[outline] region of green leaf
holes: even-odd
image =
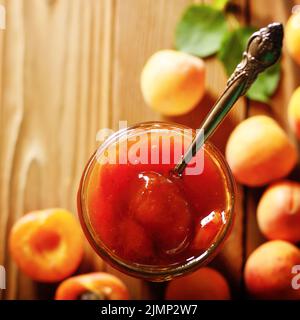
[[[222,61],[226,71],[227,75],[230,76],[235,69],[237,65],[242,59],[243,52],[245,51],[247,44],[249,38],[255,30],[254,28],[250,27],[242,27],[227,33],[223,39],[221,48],[218,54],[218,58]]]
[[[269,68],[264,72],[259,75],[257,79],[250,88],[247,93],[246,96],[252,100],[260,101],[261,102],[267,103],[269,102],[269,98],[273,95],[277,88],[280,80],[280,63],[276,63],[275,65]]]
[[[218,57],[222,62],[225,68],[227,75],[230,76],[235,69],[237,65],[242,59],[242,55],[246,48],[247,43],[249,38],[256,29],[249,27],[242,27],[227,33],[224,38],[222,44],[221,48],[219,52]],[[246,95],[249,99],[262,102],[267,103],[269,102],[269,98],[273,95],[278,86],[280,78],[280,62],[260,74],[248,91]]]
[[[212,4],[213,7],[219,10],[223,10],[226,6],[228,4],[229,0],[214,0]]]
[[[175,41],[175,45],[178,50],[199,56],[203,58],[211,55],[217,52],[220,48],[222,40],[228,29],[226,20],[223,12],[208,5],[191,5],[183,15],[176,28]]]

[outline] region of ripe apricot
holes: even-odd
[[[285,37],[287,49],[292,58],[299,64],[300,64],[300,12],[298,11],[291,15],[285,27]]]
[[[129,300],[129,293],[126,286],[120,279],[113,275],[103,272],[98,272],[96,273],[92,273],[76,276],[69,278],[61,283],[56,290],[55,299],[58,300]]]
[[[268,188],[264,193],[258,205],[257,214],[258,224],[261,231],[267,239],[279,239],[294,242],[300,241],[300,184],[292,181],[282,181],[269,186]]]
[[[295,246],[285,241],[279,240],[274,240],[265,243],[256,249],[249,257],[246,263],[244,276],[246,287],[252,297],[262,299],[300,299],[300,290],[294,290],[292,286],[292,280],[295,275],[291,272],[293,267],[300,264],[300,250]]]
[[[230,135],[226,148],[226,158],[235,178],[241,183],[251,186],[260,186],[286,176],[292,170],[296,163],[297,157],[295,146],[291,143],[286,134],[276,121],[269,117],[262,115],[257,115],[249,118],[241,122]]]
[[[166,300],[230,300],[230,290],[227,282],[225,278],[217,271],[211,268],[206,267],[199,269],[195,272],[183,277],[175,279],[169,282],[167,286],[165,296]]]
[[[298,87],[293,93],[290,99],[288,106],[288,117],[289,123],[291,127],[295,133],[298,138],[300,139],[300,87]]]
[[[143,68],[141,76],[141,85],[142,93],[147,104],[155,110],[165,115],[174,116],[184,114],[192,110],[203,97],[205,89],[205,70],[204,61],[189,54],[172,50],[161,50],[152,55]]]
[[[46,209],[48,210],[37,211],[27,214],[18,220],[14,225],[10,233],[9,240],[9,246],[11,254],[19,268],[26,274],[34,280],[44,282],[57,282],[71,275],[77,268],[82,260],[83,252],[83,237],[82,232],[78,223],[74,216],[69,212],[63,209]]]

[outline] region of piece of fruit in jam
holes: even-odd
[[[172,180],[154,172],[144,172],[139,174],[138,179],[138,188],[136,194],[130,202],[129,213],[139,224],[149,231],[150,236],[153,239],[158,250],[162,251],[163,253],[173,255],[183,250],[188,244],[190,239],[192,228],[192,215],[187,201],[183,196],[177,185]]]

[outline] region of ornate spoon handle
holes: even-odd
[[[273,23],[261,29],[253,34],[248,41],[246,52],[244,52],[242,61],[240,62],[229,79],[225,90],[203,122],[197,134],[193,140],[187,151],[184,155],[181,160],[176,166],[174,170],[174,174],[181,175],[189,162],[206,141],[213,133],[232,107],[239,97],[245,94],[260,73],[278,61],[281,54],[283,35],[283,26],[279,23]]]

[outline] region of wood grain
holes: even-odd
[[[106,128],[118,129],[120,120],[127,121],[128,125],[142,121],[157,120],[173,121],[197,128],[226,85],[226,77],[222,66],[214,57],[206,59],[207,73],[207,92],[202,102],[189,114],[181,117],[163,118],[145,105],[141,94],[139,80],[142,67],[149,56],[159,49],[172,48],[175,25],[187,5],[205,1],[177,0],[0,0],[0,4],[4,4],[7,12],[7,29],[0,33],[0,223],[0,264],[5,266],[7,271],[7,290],[0,292],[0,297],[6,299],[52,299],[56,285],[48,286],[35,283],[18,271],[8,252],[8,235],[13,223],[24,214],[33,210],[50,207],[64,207],[76,213],[76,194],[79,180],[85,164],[97,145],[96,136],[99,129]],[[254,215],[258,196],[255,192],[238,186],[235,226],[231,235],[221,253],[212,264],[229,278],[235,297],[241,292],[242,272],[245,257],[262,240],[257,231]],[[248,103],[249,115],[264,110],[270,111],[286,126],[286,116],[282,112],[292,90],[300,82],[293,71],[295,67],[285,53],[283,60],[285,72],[280,89],[269,107],[259,105],[240,100],[211,140],[224,152],[227,138],[237,123],[246,117]],[[238,19],[245,24],[249,16],[254,24],[260,26],[273,20],[285,21],[292,7],[297,1],[277,0],[274,6],[273,1],[235,0],[240,9]],[[134,299],[147,299],[163,297],[164,284],[150,284],[124,275],[104,264],[87,245],[85,261],[78,272],[105,269],[121,277],[128,285]]]
[[[7,289],[4,294],[6,299],[36,297],[40,287],[18,272],[15,266],[9,258],[7,247],[7,235],[14,221],[24,213],[41,208],[61,206],[76,212],[76,194],[79,180],[83,167],[96,145],[95,136],[100,125],[108,125],[107,91],[109,76],[105,66],[110,56],[110,33],[110,29],[106,27],[111,17],[110,1],[83,1],[79,0],[65,1],[14,0],[5,2],[7,13],[7,28],[3,38],[1,104],[3,123],[0,129],[2,142],[0,159],[1,163],[1,226],[1,263],[5,265],[7,270]]]
[[[241,289],[244,244],[243,242],[244,201],[243,186],[237,185],[235,204],[235,222],[231,234],[227,240],[225,245],[221,252],[211,264],[218,269],[229,280],[232,292],[234,297],[238,297],[240,293]],[[242,97],[235,105],[227,117],[220,126],[212,138],[212,142],[223,152],[224,152],[227,140],[231,132],[237,124],[245,118],[246,114],[246,106],[245,101]],[[222,65],[214,58],[212,58],[207,61],[207,82],[208,92],[211,97],[213,103],[222,93],[226,84],[227,78]],[[246,23],[247,14],[247,2],[242,0],[237,1],[233,1],[238,7],[240,11],[237,15],[237,17],[241,24]],[[211,108],[212,103],[208,101],[209,108]]]

